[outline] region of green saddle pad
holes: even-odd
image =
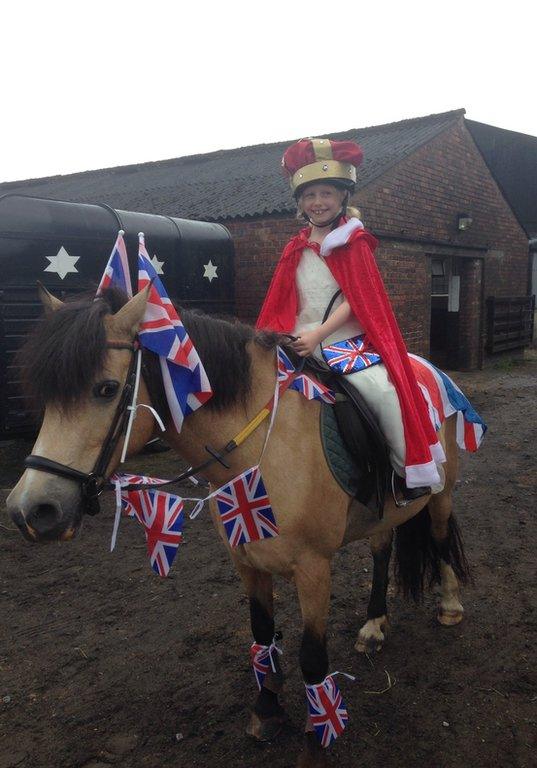
[[[361,475],[359,468],[344,443],[339,431],[333,407],[323,402],[320,413],[320,427],[322,444],[326,460],[334,477],[343,490],[349,495],[355,497],[358,491]]]

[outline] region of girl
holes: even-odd
[[[347,378],[360,392],[377,418],[389,446],[391,461],[405,499],[410,500],[442,488],[438,465],[446,459],[431,423],[426,405],[409,363],[405,346],[373,255],[378,241],[364,229],[356,210],[346,207],[356,183],[356,169],[364,159],[361,148],[353,142],[324,139],[302,139],[285,152],[282,162],[301,214],[310,225],[291,240],[285,248],[276,270],[257,322],[257,327],[298,336],[292,347],[301,356],[321,356],[321,343],[327,356],[339,352],[325,348],[347,341],[351,371]]]

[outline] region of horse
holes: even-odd
[[[374,563],[373,580],[366,621],[358,633],[357,651],[380,650],[389,627],[386,597],[393,530],[397,529],[397,573],[404,592],[420,597],[426,565],[439,587],[438,620],[445,625],[456,625],[463,617],[458,584],[467,577],[467,566],[452,508],[452,493],[457,474],[455,416],[448,418],[438,433],[446,454],[444,491],[399,508],[388,494],[381,517],[344,492],[330,472],[322,449],[319,426],[319,403],[290,390],[281,397],[263,459],[263,477],[276,513],[279,536],[231,548],[214,504],[210,504],[212,518],[245,588],[249,603],[251,630],[255,643],[270,647],[275,636],[273,601],[273,575],[295,581],[303,622],[299,661],[305,685],[318,685],[328,675],[327,626],[331,584],[331,559],[341,546],[359,539],[370,539]],[[26,383],[45,412],[33,451],[48,467],[29,465],[7,499],[8,512],[27,540],[69,540],[79,531],[88,503],[87,477],[93,490],[118,467],[123,439],[118,417],[132,371],[135,338],[146,307],[148,288],[128,300],[113,290],[105,291],[102,297],[63,303],[42,289],[45,316],[21,353]],[[157,407],[166,427],[165,440],[193,467],[207,460],[206,446],[225,443],[256,415],[275,392],[277,334],[257,332],[248,326],[185,310],[181,317],[204,365],[214,393],[205,405],[188,416],[178,434],[166,404],[157,356],[146,352],[138,402]],[[254,703],[246,732],[261,741],[276,737],[286,716],[280,700],[284,677],[276,654]],[[259,461],[268,428],[266,419],[226,460],[227,467],[216,460],[203,472],[212,489],[219,487]],[[154,418],[148,408],[138,409],[129,444],[129,455],[137,454],[155,434]],[[305,725],[304,747],[298,759],[298,766],[327,766],[327,751],[319,745],[309,717]],[[113,432],[112,449],[102,452]],[[93,476],[98,463],[100,478]]]

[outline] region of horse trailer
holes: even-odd
[[[228,230],[219,224],[114,209],[104,204],[82,204],[13,194],[0,197],[0,440],[31,431],[35,426],[35,417],[25,403],[19,384],[19,372],[14,360],[16,352],[41,314],[37,285],[38,281],[59,298],[96,289],[120,229],[124,230],[133,287],[137,285],[138,233],[143,230],[148,253],[171,298],[181,306],[221,315],[234,315],[234,246]]]

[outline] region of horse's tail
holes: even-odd
[[[425,582],[429,587],[441,580],[440,565],[441,559],[451,566],[460,583],[465,584],[470,580],[470,569],[465,555],[463,543],[459,527],[453,515],[448,519],[448,534],[446,540],[440,543],[435,542],[431,533],[431,521],[427,505],[418,514],[396,528],[395,543],[395,562],[394,566],[396,583],[405,597],[410,597],[418,603],[423,597]]]

